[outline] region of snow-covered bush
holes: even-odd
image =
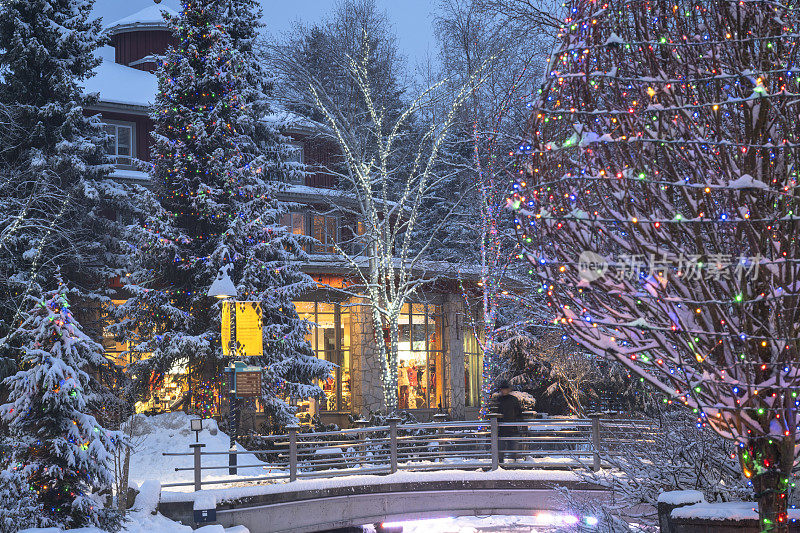
[[[597,516],[603,524],[599,531],[625,531],[622,518],[633,519],[644,527],[651,527],[657,532],[656,511],[659,493],[676,490],[696,490],[702,492],[708,502],[741,501],[752,497],[752,489],[740,470],[734,444],[706,428],[698,428],[693,418],[686,413],[673,410],[662,414],[660,418],[650,422],[661,427],[655,432],[643,425],[640,430],[634,428],[622,447],[609,450],[601,447],[601,461],[607,467],[597,472],[587,471],[575,471],[583,480],[609,489],[613,494],[613,503],[600,504],[583,502],[566,491],[562,491],[572,511]]]

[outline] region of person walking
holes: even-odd
[[[520,420],[522,413],[522,407],[519,401],[515,396],[511,394],[511,384],[506,380],[501,380],[498,385],[499,393],[496,399],[495,411],[501,415],[499,422],[516,422]],[[514,437],[518,436],[519,432],[519,426],[499,426],[499,459],[502,464],[507,452],[515,461],[518,442]]]

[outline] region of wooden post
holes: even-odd
[[[202,478],[201,455],[201,449],[206,445],[202,443],[193,443],[188,446],[193,449],[194,455],[194,490],[199,492],[202,488]]]
[[[436,431],[439,436],[439,441],[437,449],[437,459],[435,460],[442,462],[446,456],[446,452],[444,442],[445,427],[441,426],[437,427]],[[433,421],[437,424],[443,424],[447,421],[448,415],[445,413],[437,413],[433,415]]]
[[[401,418],[391,417],[386,419],[386,420],[389,425],[390,451],[390,473],[396,473],[398,470],[398,454],[397,431],[397,426]]]
[[[360,431],[358,434],[361,441],[357,448],[361,450],[358,454],[360,460],[360,464],[362,468],[366,465],[367,461],[368,454],[367,443],[367,431]],[[354,422],[358,429],[365,430],[370,422],[369,420],[359,419]]]
[[[499,419],[503,416],[498,413],[490,413],[486,415],[490,422],[491,470],[497,470],[499,467],[499,447],[500,443],[499,438]]]
[[[298,460],[297,445],[297,434],[300,426],[293,425],[287,427],[289,438],[289,464],[290,482],[297,479]]]
[[[600,433],[600,421],[601,413],[588,414],[591,420],[591,436],[593,451],[593,463],[592,470],[596,472],[600,470],[601,466],[600,448],[601,444]]]

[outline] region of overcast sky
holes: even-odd
[[[431,13],[435,5],[435,0],[377,0],[378,5],[388,13],[389,18],[394,24],[401,53],[409,60],[409,66],[413,67],[424,59],[428,53],[435,56],[435,45],[431,20]],[[264,7],[265,21],[269,33],[278,35],[290,29],[294,21],[313,22],[323,19],[328,11],[336,4],[336,0],[260,0]],[[153,0],[95,0],[95,15],[103,17],[104,26],[144,8],[153,5]],[[161,3],[177,10],[180,3],[179,0],[165,0]]]

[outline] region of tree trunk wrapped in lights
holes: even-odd
[[[798,113],[800,72],[797,68],[800,11],[787,1],[706,1],[573,0],[530,123],[529,138],[521,146],[520,168],[511,205],[517,212],[517,228],[531,264],[531,273],[542,282],[557,318],[585,348],[615,358],[667,396],[664,402],[680,402],[697,414],[697,422],[736,442],[744,474],[753,481],[763,531],[787,531],[787,493],[797,450],[797,414],[800,367],[797,363],[800,320],[798,273],[800,218],[795,190],[798,168]]]

